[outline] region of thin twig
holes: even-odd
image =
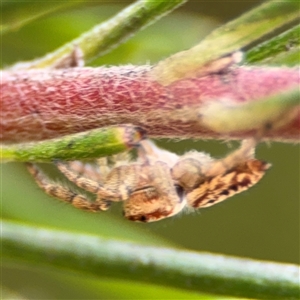
[[[188,0],[174,0],[170,1],[160,0],[139,0],[124,9],[109,20],[98,25],[61,47],[45,56],[30,62],[17,64],[12,68],[17,69],[25,69],[50,67],[57,64],[65,57],[73,56],[74,47],[78,47],[82,53],[82,59],[87,63],[108,52],[127,40],[138,31],[150,25],[160,18],[173,10],[187,1]]]

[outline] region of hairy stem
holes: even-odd
[[[292,265],[257,261],[210,254],[156,247],[142,246],[131,243],[104,239],[99,237],[83,235],[47,229],[39,229],[26,225],[19,225],[5,221],[2,224],[2,261],[18,260],[28,264],[61,268],[70,271],[77,271],[84,272],[98,276],[121,278],[126,274],[126,279],[145,282],[208,293],[249,298],[270,299],[299,299],[299,267]]]
[[[288,120],[281,126],[275,126],[266,133],[265,137],[275,140],[296,141],[299,137],[300,121],[299,98],[295,97],[289,102],[289,90],[299,88],[299,72],[298,68],[238,67],[230,68],[219,74],[212,74],[202,77],[183,78],[167,86],[161,85],[149,74],[150,66],[125,66],[106,68],[77,68],[61,70],[44,70],[8,71],[2,72],[1,93],[2,108],[0,117],[0,141],[7,143],[39,140],[52,138],[105,126],[131,123],[146,129],[150,137],[208,138],[229,139],[250,137],[260,129],[256,123],[256,112],[248,114],[247,126],[241,127],[238,121],[241,109],[235,110],[237,115],[232,114],[230,130],[224,132],[209,124],[218,122],[221,116],[209,114],[210,123],[201,119],[207,114],[207,106],[218,105],[240,107],[243,103],[247,109],[266,98],[275,96],[276,101],[267,101],[271,107],[277,106],[277,116],[272,117],[269,110],[262,110],[260,114],[261,123],[273,125],[274,117]],[[294,104],[286,109],[285,101]],[[285,108],[280,115],[280,107]]]

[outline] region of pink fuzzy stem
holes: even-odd
[[[201,109],[209,102],[224,99],[239,103],[259,100],[280,91],[299,85],[299,70],[286,68],[240,67],[234,68],[223,74],[214,74],[201,77],[180,79],[167,86],[162,85],[149,75],[150,66],[125,66],[105,68],[75,68],[55,70],[42,69],[21,71],[2,71],[1,90],[0,141],[8,143],[13,142],[21,142],[46,139],[83,131],[89,129],[117,124],[128,123],[141,126],[147,130],[150,137],[205,138],[244,138],[253,134],[252,130],[245,132],[239,131],[224,135],[206,128],[200,121]],[[300,108],[294,119],[284,127],[270,131],[267,136],[274,140],[299,140],[300,124]]]

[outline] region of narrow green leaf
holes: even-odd
[[[300,61],[300,24],[281,34],[251,49],[247,52],[245,57],[245,61],[249,63],[275,65],[282,65],[284,64],[290,66],[299,65]]]
[[[207,36],[204,40],[194,47],[186,51],[178,53],[161,62],[153,69],[152,73],[162,84],[166,85],[180,78],[186,77],[192,74],[199,72],[203,66],[209,62],[216,60],[229,54],[246,48],[268,35],[273,34],[275,30],[288,25],[300,19],[299,10],[299,1],[280,1],[272,0],[267,1],[236,19],[217,29]]]
[[[34,142],[23,144],[1,145],[0,152],[0,157],[3,162],[12,161],[27,162],[25,161],[42,162],[50,162],[54,159],[69,160],[86,159],[90,159],[108,156],[127,150],[131,147],[137,145],[140,140],[143,136],[144,132],[137,127],[129,125],[122,125],[124,126],[106,127],[75,134],[69,135],[59,138],[38,142]]]
[[[271,96],[257,101],[253,101],[246,103],[233,103],[229,100],[224,99],[224,101],[214,102],[209,103],[202,111],[202,122],[211,129],[217,132],[236,132],[244,130],[251,130],[255,129],[260,130],[271,127],[272,129],[280,127],[285,125],[292,120],[298,111],[294,109],[300,105],[300,91],[298,85],[297,87]]]
[[[123,278],[126,273],[126,280],[133,280],[143,282],[148,282],[185,289],[216,294],[243,297],[265,299],[298,299],[300,290],[298,274],[300,270],[298,266],[250,260],[203,253],[198,253],[173,249],[142,246],[124,241],[108,240],[94,236],[89,236],[32,227],[9,222],[2,222],[2,258],[8,261],[16,260],[35,265],[62,268],[66,270],[87,273],[99,277],[106,277]]]

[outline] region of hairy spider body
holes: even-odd
[[[57,184],[49,183],[49,181],[34,164],[28,164],[29,170],[43,190],[50,195],[70,203],[77,208],[93,211],[103,211],[108,209],[111,202],[124,201],[123,212],[125,218],[133,221],[150,222],[160,220],[177,214],[186,207],[199,208],[211,206],[247,189],[257,183],[263,176],[270,165],[254,158],[254,150],[256,142],[253,138],[243,142],[241,147],[224,158],[215,160],[205,153],[191,151],[180,157],[173,153],[159,148],[149,140],[140,141],[137,160],[133,162],[128,161],[128,157],[120,159],[116,158],[115,166],[110,167],[106,158],[97,160],[98,165],[96,169],[87,164],[76,162],[63,163],[59,161],[55,162],[58,168],[68,179],[79,187],[96,195],[96,200],[92,202],[85,196],[75,193],[68,189]]]
[[[261,161],[253,159],[236,166],[234,169],[230,170],[223,174],[213,177],[209,177],[204,180],[199,186],[191,190],[186,192],[187,201],[188,205],[194,208],[208,207],[225,200],[230,197],[234,195],[244,191],[248,189],[255,184],[261,179],[265,172],[269,168],[269,164]]]

